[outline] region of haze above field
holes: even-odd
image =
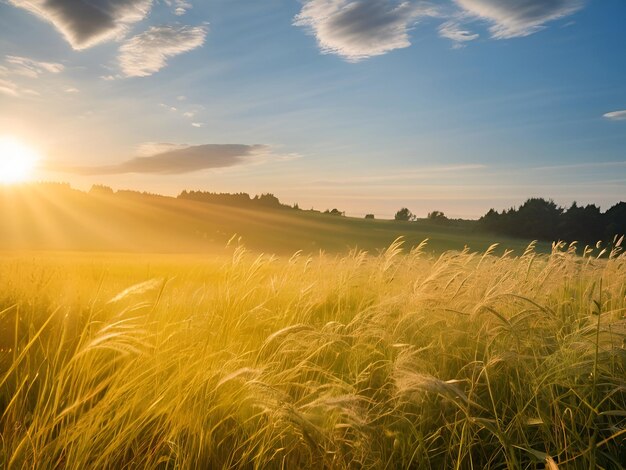
[[[0,3],[0,130],[36,150],[41,158],[28,179],[69,181],[82,190],[96,183],[174,195],[187,188],[226,192],[273,193],[286,203],[298,202],[303,208],[339,206],[350,215],[361,216],[368,212],[390,219],[401,204],[423,217],[430,210],[441,210],[451,217],[479,217],[491,207],[506,208],[534,195],[552,198],[558,203],[598,203],[605,210],[626,193],[626,97],[624,60],[626,4],[622,1],[464,0],[433,2],[382,0],[196,1],[108,0],[97,3],[8,0]]]

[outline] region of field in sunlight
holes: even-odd
[[[316,254],[320,250],[336,253],[343,253],[354,247],[371,251],[383,249],[400,236],[404,236],[408,245],[415,245],[429,237],[429,249],[439,253],[451,249],[462,250],[466,244],[476,250],[486,250],[493,242],[500,242],[501,246],[522,253],[529,241],[495,236],[476,231],[476,222],[464,221],[441,225],[423,220],[416,222],[398,222],[390,220],[368,220],[287,209],[268,209],[246,208],[192,201],[154,195],[126,194],[103,195],[86,193],[68,188],[42,185],[22,188],[0,189],[0,219],[11,220],[11,224],[0,224],[0,251],[29,250],[61,250],[113,252],[174,253],[219,253],[234,234],[240,236],[247,247],[256,251],[288,255],[298,250]],[[537,247],[542,251],[550,250],[545,243]]]
[[[171,255],[5,255],[0,266],[0,428],[2,439],[1,468],[528,468],[619,468],[626,459],[626,319],[626,257],[617,250],[601,260],[596,252],[579,257],[558,245],[550,256],[538,254],[531,248],[518,257],[449,252],[433,257],[423,247],[403,252],[398,242],[377,256],[354,251],[344,256],[319,255],[275,258],[231,248],[218,257]]]

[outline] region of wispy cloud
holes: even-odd
[[[159,103],[159,106],[162,108],[172,112],[178,112],[178,108],[177,107],[168,105],[164,103]]]
[[[124,162],[114,165],[87,167],[60,167],[50,168],[51,170],[84,175],[101,175],[135,173],[169,175],[191,173],[207,169],[226,168],[246,163],[255,159],[264,157],[270,153],[270,147],[263,145],[225,144],[211,144],[191,146],[184,146],[164,143],[160,144],[150,144],[142,149],[142,156],[135,157]],[[151,145],[156,154],[145,156]]]
[[[490,31],[493,38],[500,39],[528,36],[542,29],[546,23],[572,14],[584,6],[584,0],[453,0],[467,13],[491,23]]]
[[[106,41],[121,35],[125,32],[128,26],[143,19],[150,10],[153,0],[14,0],[7,0],[13,5],[27,10],[54,25],[71,45],[75,49],[83,49],[98,43]]]
[[[16,97],[20,95],[19,88],[17,84],[10,80],[0,78],[0,93],[9,96]]]
[[[553,170],[558,171],[570,169],[586,169],[603,168],[622,167],[626,166],[626,161],[613,161],[609,162],[587,162],[571,164],[567,164],[547,166],[537,167],[531,168],[531,170],[540,171],[544,171]]]
[[[618,121],[626,120],[626,110],[622,110],[618,111],[615,111],[604,114],[603,117],[609,120]]]
[[[0,78],[0,94],[2,94],[13,97],[33,96],[37,96],[40,94],[38,92],[32,89],[23,87],[17,83],[12,80],[5,78]]]
[[[13,74],[23,76],[30,78],[37,78],[45,73],[49,73],[56,74],[62,72],[64,68],[63,64],[58,63],[39,61],[25,57],[8,55],[5,58],[5,63],[9,65],[4,69]]]
[[[479,38],[479,34],[470,32],[462,26],[459,22],[452,20],[444,23],[438,28],[439,36],[454,41],[454,48],[460,48],[464,46],[464,43],[475,40]]]
[[[120,48],[119,62],[125,75],[131,77],[143,77],[151,75],[165,67],[169,58],[190,51],[203,45],[207,34],[207,26],[194,26],[165,25],[163,26],[153,26],[146,31],[129,39]]]
[[[192,8],[192,4],[185,0],[165,0],[167,5],[173,9],[173,13],[177,16],[181,16],[187,13],[188,10]]]
[[[300,12],[294,19],[294,25],[306,28],[315,36],[322,53],[335,54],[353,62],[385,54],[396,49],[410,47],[409,31],[419,18],[437,14],[437,9],[426,2],[386,0],[306,0]]]
[[[163,108],[171,113],[181,117],[190,122],[191,126],[196,128],[200,128],[204,126],[204,122],[200,122],[201,117],[199,116],[205,108],[201,105],[187,103],[187,98],[185,97],[181,100],[181,95],[176,100],[180,103],[176,106],[163,103],[159,103],[159,107]]]
[[[4,59],[4,65],[0,65],[0,93],[13,97],[38,96],[40,93],[30,87],[32,83],[37,83],[37,81],[43,74],[60,74],[65,69],[64,65],[59,63],[42,61],[20,56],[7,55]],[[66,88],[67,92],[79,90],[72,88]]]

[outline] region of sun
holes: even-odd
[[[39,157],[36,151],[14,138],[0,136],[0,184],[10,184],[23,182],[27,180],[31,177]]]

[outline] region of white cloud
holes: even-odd
[[[176,98],[180,103],[181,108],[173,106],[163,103],[159,103],[160,107],[169,111],[181,117],[190,121],[192,126],[198,128],[203,127],[204,123],[198,121],[198,114],[201,113],[204,108],[203,106],[196,104],[186,104],[187,97],[180,96]]]
[[[79,93],[81,91],[77,88],[73,87],[69,87],[65,89],[65,92],[71,94]]]
[[[164,103],[159,103],[159,106],[164,109],[165,109],[174,113],[178,112],[178,108]]]
[[[36,91],[31,89],[21,87],[21,86],[13,81],[8,79],[4,79],[0,78],[0,94],[2,94],[13,97],[30,96],[37,96],[40,94]]]
[[[192,8],[192,4],[185,0],[166,0],[166,4],[173,8],[174,15],[180,16],[184,15],[188,10]]]
[[[0,77],[5,77],[0,80],[0,93],[6,95],[15,97],[28,96],[39,96],[38,92],[23,85],[24,79],[37,79],[43,74],[47,73],[56,74],[62,72],[64,68],[63,64],[48,62],[44,62],[31,59],[25,57],[6,55],[5,60],[6,66],[0,64]]]
[[[6,95],[15,97],[19,96],[19,88],[17,84],[12,81],[4,79],[0,79],[0,93]]]
[[[439,27],[438,31],[440,36],[454,41],[454,48],[459,48],[463,47],[465,42],[473,41],[479,38],[479,34],[473,33],[464,29],[462,25],[456,21],[452,20],[444,23]]]
[[[0,73],[4,75],[12,74],[30,78],[37,78],[43,74],[46,73],[58,74],[64,70],[64,66],[60,63],[56,63],[39,61],[24,57],[8,55],[5,58],[5,63],[9,65],[0,67]]]
[[[125,75],[131,77],[143,77],[151,75],[165,67],[169,58],[192,50],[203,45],[207,34],[207,28],[203,26],[169,26],[153,26],[146,31],[129,39],[120,48],[119,62]]]
[[[128,26],[143,19],[150,10],[153,0],[14,0],[7,0],[13,5],[27,10],[52,24],[59,30],[74,49],[83,49],[119,36],[126,32]]]
[[[570,15],[583,7],[585,0],[454,0],[457,4],[469,14],[487,21],[491,23],[490,31],[492,36],[497,39],[502,39],[527,36],[536,32],[543,28],[545,23]]]
[[[301,10],[294,20],[294,25],[304,27],[314,35],[322,52],[328,54],[335,54],[353,62],[385,54],[393,50],[410,47],[409,31],[420,17],[437,15],[437,10],[428,4],[411,0],[407,1],[389,0],[306,0]]]
[[[619,110],[621,111],[616,111],[607,113],[603,115],[603,117],[609,120],[618,121],[626,120],[626,110]]]

